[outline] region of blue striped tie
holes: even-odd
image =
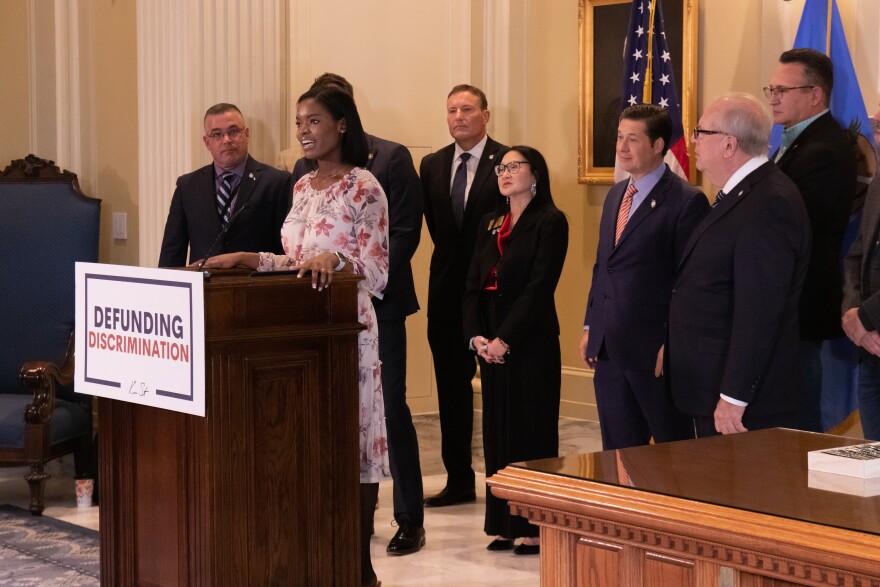
[[[231,202],[235,195],[235,190],[231,187],[236,175],[231,172],[225,172],[221,175],[216,196],[218,213],[221,218],[221,224],[224,225],[228,222],[230,215]]]

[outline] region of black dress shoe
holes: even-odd
[[[417,552],[426,544],[426,536],[424,528],[420,526],[406,525],[402,525],[389,543],[386,552],[392,555],[404,555]]]
[[[446,487],[434,496],[425,499],[424,503],[425,507],[442,507],[461,503],[472,502],[476,500],[475,489],[457,490]]]
[[[540,545],[538,544],[533,545],[522,543],[515,547],[512,554],[519,555],[535,555],[540,553]]]
[[[507,539],[499,538],[494,540],[487,546],[487,550],[492,551],[506,551],[514,549],[514,544],[513,540]]]

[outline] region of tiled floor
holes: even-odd
[[[430,508],[426,510],[425,526],[427,537],[426,547],[419,553],[402,557],[388,557],[384,551],[397,529],[389,525],[393,518],[391,482],[387,482],[380,485],[380,507],[376,513],[375,524],[376,533],[372,542],[372,559],[377,574],[385,587],[425,585],[438,587],[472,585],[523,587],[538,586],[538,556],[517,556],[509,552],[489,552],[485,548],[489,541],[482,529],[485,501],[485,495],[478,489],[478,502],[443,508]],[[432,495],[443,488],[446,479],[439,453],[439,424],[436,416],[418,416],[416,421],[419,437],[425,495]],[[601,450],[598,424],[562,418],[560,422],[560,454],[572,454]],[[483,472],[480,426],[475,421],[474,468]],[[477,486],[483,487],[484,475],[477,473]]]
[[[509,552],[493,553],[484,549],[488,541],[482,530],[485,498],[478,489],[478,501],[471,504],[426,510],[427,546],[419,553],[401,557],[389,557],[384,551],[397,529],[391,525],[393,517],[391,480],[380,485],[379,508],[376,513],[372,552],[374,567],[384,587],[409,586],[443,587],[475,585],[521,587],[538,585],[538,556],[516,556]],[[50,464],[51,479],[47,482],[45,515],[98,530],[98,507],[77,509],[74,497],[74,482],[71,476],[72,460]],[[416,416],[426,495],[431,495],[442,489],[446,481],[439,453],[439,427],[436,415]],[[598,424],[566,419],[560,420],[560,454],[568,454],[600,450]],[[29,501],[27,484],[23,479],[26,468],[0,469],[0,502],[27,508]],[[482,454],[479,422],[475,422],[474,468],[483,472]],[[484,476],[478,472],[477,484],[482,487]]]

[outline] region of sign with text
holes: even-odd
[[[89,263],[76,263],[76,342],[75,387],[77,392],[146,405],[199,416],[205,416],[205,367],[203,273]]]

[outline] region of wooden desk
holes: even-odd
[[[778,429],[513,464],[487,480],[494,494],[510,501],[511,511],[541,526],[541,585],[545,587],[570,586],[613,587],[647,586],[744,587],[817,586],[880,587],[880,497],[859,497],[808,488],[807,451],[864,442],[860,440],[782,429]]]

